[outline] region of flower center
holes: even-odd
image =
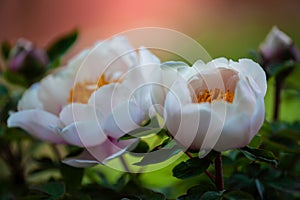
[[[120,82],[122,80],[118,79],[110,81],[106,80],[106,79],[103,73],[98,80],[98,82],[82,82],[76,83],[74,87],[70,90],[69,98],[68,99],[68,103],[74,103],[72,102],[83,103],[87,103],[90,97],[94,91],[103,86],[108,84],[116,82]]]
[[[206,89],[205,90],[200,92],[196,95],[195,100],[198,103],[208,102],[210,103],[215,100],[217,101],[222,100],[224,100],[230,103],[232,103],[234,98],[234,93],[228,90],[227,88],[226,92],[225,92],[218,88],[215,88],[210,90]]]

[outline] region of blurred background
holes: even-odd
[[[79,29],[80,33],[79,40],[69,54],[70,56],[80,51],[83,47],[90,46],[97,40],[106,38],[129,29],[151,26],[169,28],[179,31],[191,37],[199,42],[208,52],[213,57],[225,56],[235,59],[246,56],[252,46],[255,50],[274,24],[276,25],[294,39],[296,44],[300,44],[300,1],[294,0],[281,1],[279,0],[271,0],[261,1],[253,0],[249,1],[229,0],[153,0],[149,1],[131,0],[117,0],[113,1],[99,0],[54,0],[50,1],[44,0],[0,0],[0,41],[7,40],[13,42],[20,37],[24,37],[34,42],[39,46],[44,47],[54,38],[75,28]]]

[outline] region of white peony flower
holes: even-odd
[[[205,64],[201,61],[197,61],[189,70],[188,76],[176,80],[172,85],[166,97],[165,104],[165,111],[164,116],[168,130],[181,145],[192,150],[209,151],[213,149],[217,151],[222,151],[242,147],[248,144],[260,128],[264,120],[265,113],[264,98],[267,86],[265,73],[259,65],[251,60],[247,59],[240,59],[238,62],[230,61],[224,58],[219,58]]]
[[[12,113],[8,120],[8,127],[20,127],[39,139],[55,143],[70,144],[86,148],[86,150],[77,158],[64,160],[68,164],[80,167],[89,166],[101,162],[125,152],[136,140],[128,141],[116,141],[119,137],[140,126],[142,122],[150,118],[148,111],[151,98],[147,84],[151,80],[148,75],[161,62],[145,48],[140,48],[137,52],[132,48],[125,37],[117,37],[96,44],[94,48],[84,51],[68,63],[66,67],[57,73],[45,77],[39,84],[35,84],[25,92],[18,105],[18,112]],[[141,85],[141,89],[136,87]]]

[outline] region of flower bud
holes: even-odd
[[[40,75],[44,72],[45,72],[47,64],[48,64],[48,57],[46,53],[43,49],[37,48],[29,41],[24,39],[19,39],[16,44],[13,48],[10,55],[8,63],[8,69],[13,72],[22,74],[27,78],[34,78]]]
[[[273,27],[269,34],[267,36],[264,42],[260,45],[259,50],[262,58],[260,63],[268,75],[273,74],[269,71],[271,71],[275,63],[276,64],[282,64],[286,62],[287,61],[294,61],[296,62],[300,60],[300,54],[292,39],[286,34],[278,29],[277,27]],[[283,75],[281,76],[286,76],[290,73],[292,69],[290,68],[287,70],[283,70],[285,71]]]

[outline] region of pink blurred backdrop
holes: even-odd
[[[199,41],[210,52],[215,56],[235,56],[240,50],[244,55],[249,47],[256,47],[268,31],[273,25],[277,25],[284,30],[295,37],[295,41],[299,44],[300,34],[300,1],[294,0],[281,1],[279,0],[260,1],[216,0],[153,0],[149,1],[135,0],[56,0],[0,0],[0,41],[7,40],[14,42],[18,37],[24,37],[33,41],[40,46],[47,45],[53,38],[58,36],[75,28],[80,29],[80,38],[70,54],[77,52],[84,46],[89,46],[97,40],[106,38],[123,31],[134,28],[151,26],[168,28],[177,30],[186,34]]]

